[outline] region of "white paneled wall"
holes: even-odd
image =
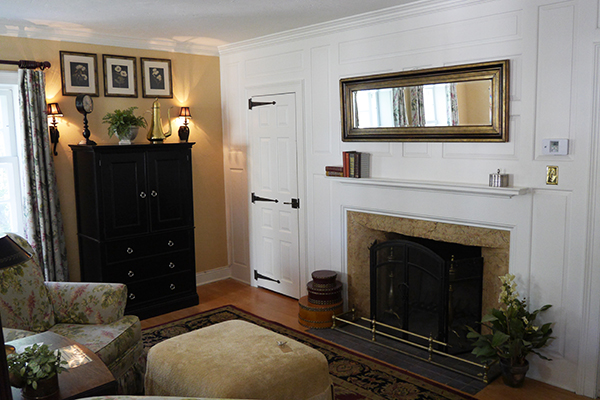
[[[598,246],[600,234],[597,186],[600,182],[599,152],[600,74],[600,21],[597,0],[519,0],[431,0],[221,47],[221,63],[230,254],[233,274],[238,279],[251,282],[249,261],[248,212],[249,199],[247,97],[269,87],[270,94],[293,87],[298,99],[301,203],[301,285],[305,284],[315,269],[334,269],[345,281],[346,255],[345,211],[355,210],[509,230],[511,234],[510,270],[518,276],[519,292],[537,307],[550,302],[553,306],[544,319],[555,322],[556,339],[547,351],[553,362],[544,362],[532,357],[531,377],[592,397],[596,395],[599,353],[600,283]],[[502,59],[511,59],[509,141],[505,143],[441,143],[341,142],[339,79],[345,77]],[[372,153],[372,176],[379,178],[469,184],[487,184],[488,176],[499,168],[510,174],[513,186],[530,188],[527,193],[510,198],[368,185],[324,177],[325,165],[341,165],[341,151],[354,150]],[[563,138],[571,140],[569,156],[542,156],[542,139]],[[559,186],[544,185],[547,165],[559,166]]]

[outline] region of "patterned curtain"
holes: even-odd
[[[411,108],[412,126],[425,126],[426,124],[424,105],[424,101],[423,86],[415,86],[410,88],[411,104]]]
[[[456,83],[450,83],[446,85],[446,98],[448,121],[448,126],[454,126],[458,125],[459,121],[458,106],[457,100]]]
[[[393,100],[393,107],[394,127],[403,127],[408,126],[408,119],[406,109],[404,92],[404,88],[392,88]]]
[[[68,268],[66,256],[66,248],[55,173],[51,151],[51,145],[49,141],[45,94],[45,77],[42,71],[23,69],[19,69],[19,104],[22,117],[22,130],[23,180],[25,235],[37,255],[39,264],[43,268],[45,280],[56,281],[68,281]]]

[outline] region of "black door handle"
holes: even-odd
[[[271,202],[278,203],[278,199],[272,199],[256,196],[254,192],[252,192],[251,196],[251,200],[253,204],[254,203],[257,201]]]
[[[287,205],[291,205],[291,207],[295,209],[299,209],[300,207],[300,205],[299,198],[292,198],[290,202],[285,202],[282,204]]]

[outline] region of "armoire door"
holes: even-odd
[[[147,233],[149,229],[147,213],[148,201],[148,195],[146,187],[145,160],[144,153],[139,152],[135,153],[123,153],[103,154],[101,158],[102,196],[104,219],[105,238],[112,238]]]
[[[147,152],[148,182],[151,229],[153,231],[192,226],[193,222],[192,186],[189,150],[182,151],[160,152]]]

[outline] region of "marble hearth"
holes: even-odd
[[[483,279],[482,313],[486,313],[491,307],[497,307],[500,284],[498,277],[508,273],[510,247],[510,231],[406,218],[380,214],[352,211],[347,211],[347,236],[348,250],[347,277],[348,305],[355,308],[358,316],[369,317],[370,312],[369,265],[369,246],[376,240],[385,241],[390,232],[408,236],[481,247],[484,260]]]

